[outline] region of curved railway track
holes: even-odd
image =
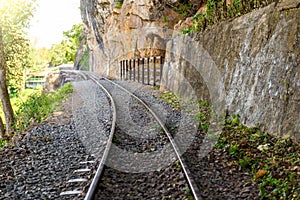
[[[98,77],[90,73],[84,73],[77,71],[67,71],[62,77],[62,83],[72,80],[74,92],[71,98],[67,101],[64,115],[55,117],[45,124],[37,127],[24,136],[17,146],[2,153],[1,168],[0,197],[22,199],[151,199],[190,199],[191,195],[195,199],[259,199],[258,185],[251,181],[251,175],[238,166],[233,165],[229,154],[216,148],[203,157],[203,152],[210,143],[206,142],[206,132],[200,129],[195,132],[192,128],[198,126],[193,124],[190,101],[185,114],[185,103],[180,112],[171,108],[164,102],[156,98],[151,94],[152,90],[133,82],[113,81]],[[192,135],[192,142],[187,142],[188,135]],[[134,94],[142,99],[136,98]]]
[[[164,124],[154,111],[142,100],[132,93],[121,86],[105,78],[98,79],[95,75],[89,74],[82,75],[89,78],[92,80],[105,91],[106,95],[109,97],[112,111],[113,111],[113,119],[112,126],[106,148],[103,156],[100,161],[96,172],[92,182],[87,193],[86,192],[85,200],[96,199],[101,199],[104,197],[98,194],[106,193],[100,190],[108,189],[105,187],[103,188],[101,184],[106,184],[115,187],[109,184],[118,184],[118,180],[110,180],[121,178],[125,179],[131,177],[139,179],[144,173],[138,175],[134,174],[128,174],[128,172],[121,172],[110,167],[105,167],[106,164],[113,161],[108,161],[109,157],[114,155],[110,154],[114,136],[116,131],[116,135],[121,134],[118,126],[116,125],[117,121],[117,109],[115,103],[114,97],[110,93],[108,87],[114,88],[114,90],[121,90],[124,96],[125,93],[129,96],[144,107],[154,118],[167,137],[168,141],[167,143],[170,143],[176,156],[176,166],[180,166],[180,168],[184,174],[184,177],[186,181],[194,199],[201,199],[196,185],[192,178],[188,169],[181,155],[182,155],[179,148]],[[156,178],[166,177],[160,173],[156,173],[150,175],[151,179],[149,184],[152,186],[156,185],[155,181],[153,182]],[[135,189],[130,188],[131,186],[125,184],[119,183],[123,187],[127,187],[126,189],[130,191]],[[170,170],[162,170],[165,175],[169,177]],[[128,180],[131,185],[134,180]],[[114,173],[118,174],[117,177],[113,175]],[[144,176],[149,176],[149,174],[145,173]],[[126,196],[130,197],[131,193]],[[173,177],[181,177],[176,175]],[[171,191],[173,189],[166,189]],[[175,172],[171,170],[173,174]],[[123,136],[118,136],[121,138]],[[110,158],[112,160],[115,158]]]
[[[96,138],[101,135],[103,140],[92,142],[94,146],[88,148],[105,149],[99,155],[92,157],[97,162],[89,163],[83,163],[87,167],[76,171],[72,185],[72,189],[69,194],[66,187],[62,189],[63,193],[72,195],[62,199],[84,199],[140,199],[187,199],[191,196],[195,199],[258,199],[256,191],[257,185],[251,181],[251,177],[240,168],[231,165],[230,157],[217,149],[210,151],[211,141],[206,132],[200,129],[195,132],[193,118],[195,111],[191,112],[190,101],[187,106],[183,103],[181,112],[171,109],[168,105],[149,94],[146,88],[141,89],[139,84],[117,81],[111,81],[88,73],[76,72],[84,81],[76,86],[83,89],[84,104],[91,101],[87,104],[96,106],[88,116],[82,126],[91,126],[86,132],[94,132],[87,138]],[[163,151],[166,145],[175,153],[166,155],[174,158],[170,160],[151,156],[157,152]],[[98,121],[105,124],[104,132],[92,125]],[[136,123],[139,130],[134,130],[138,135],[132,134],[132,128]],[[113,117],[112,112],[116,119],[113,132],[111,122]],[[90,111],[78,113],[78,116],[87,116]],[[191,193],[183,191],[188,187]],[[156,127],[154,131],[144,131]],[[85,105],[86,110],[91,110],[89,106]],[[145,153],[146,157],[138,156]],[[103,87],[106,93],[99,89]],[[110,114],[102,116],[105,112]],[[115,104],[115,108],[109,107]],[[162,109],[161,113],[157,108]],[[152,169],[147,171],[147,167]],[[98,169],[99,160],[101,161]],[[139,165],[143,166],[142,170]],[[88,142],[84,144],[92,144]],[[141,98],[136,98],[135,95]]]
[[[92,182],[86,195],[85,200],[90,200],[94,198],[97,187],[99,183],[100,178],[103,172],[104,166],[107,159],[112,142],[115,130],[116,122],[116,107],[113,98],[110,93],[106,90],[106,88],[101,85],[95,78],[90,76],[90,77],[97,85],[101,87],[101,88],[106,94],[109,97],[110,101],[111,108],[113,113],[111,130],[110,133],[104,153],[99,163],[97,170],[95,174]]]

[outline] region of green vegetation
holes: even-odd
[[[188,200],[194,200],[194,198],[192,194],[191,190],[188,186],[185,191],[185,194]]]
[[[0,150],[6,146],[7,145],[7,141],[2,139],[1,137],[0,140]]]
[[[233,161],[232,164],[240,166],[253,176],[253,181],[257,182],[259,186],[260,198],[267,199],[299,200],[300,192],[300,146],[294,142],[290,138],[284,139],[275,137],[263,132],[258,127],[246,127],[240,123],[240,117],[237,113],[226,119],[223,125],[222,132],[215,146],[217,149],[222,149],[228,153]],[[211,109],[207,101],[199,101],[199,113],[195,114],[194,116],[197,121],[199,126],[203,131],[207,131],[209,126],[209,121]],[[164,92],[158,97],[170,104],[174,108],[179,107],[179,98],[170,92]]]
[[[34,13],[36,4],[36,0],[5,0],[0,3],[0,62],[1,88],[0,131],[1,142],[0,146],[4,146],[3,138],[9,138],[13,132],[17,132],[21,130],[31,123],[30,120],[38,122],[43,119],[43,115],[47,115],[51,109],[46,108],[37,103],[39,100],[42,105],[47,104],[47,101],[54,102],[59,101],[59,96],[35,92],[33,96],[29,95],[28,100],[26,94],[29,90],[24,91],[24,87],[28,74],[33,73],[37,73],[45,70],[49,66],[49,62],[55,65],[59,65],[65,63],[74,62],[75,56],[81,40],[84,39],[83,34],[83,26],[80,24],[73,26],[71,30],[64,32],[65,39],[59,45],[55,45],[49,50],[45,48],[35,50],[28,39],[27,30],[29,27],[31,19]],[[20,97],[24,102],[15,103]],[[35,109],[36,114],[31,113],[31,109]],[[30,103],[34,104],[30,109]],[[26,105],[27,100],[31,102]],[[17,116],[14,116],[14,109]],[[40,79],[31,79],[35,81]],[[48,111],[42,110],[37,109],[45,109]],[[25,116],[30,118],[26,119]]]
[[[119,0],[115,2],[115,8],[120,9],[121,9],[123,4],[123,0]]]
[[[209,120],[211,109],[207,101],[199,101],[198,104],[199,111],[192,117],[197,120],[198,126],[199,128],[204,131],[208,131],[209,125]],[[182,101],[179,97],[179,96],[169,91],[166,91],[157,96],[159,97],[158,98],[166,102],[174,109],[180,111],[181,109],[181,105]],[[173,127],[167,127],[171,133],[175,128]],[[186,104],[188,104],[187,101]]]
[[[164,15],[163,18],[163,22],[166,23],[169,21],[168,18],[168,16]]]
[[[183,2],[182,0],[180,4],[179,2],[179,5],[174,8],[174,11],[178,13],[182,19],[183,19],[191,15],[192,15],[193,9],[193,4],[188,0],[183,0]]]
[[[33,50],[33,48],[28,38],[26,29],[30,26],[30,19],[31,19],[35,10],[35,0],[6,0],[0,2],[0,26],[2,29],[5,60],[6,66],[5,68],[8,85],[11,89],[11,92],[17,93],[21,91],[24,87],[24,83],[28,72],[33,66],[31,54]]]
[[[13,95],[11,95],[11,102],[13,110],[17,110],[18,106],[22,102],[26,101],[30,95],[36,91],[37,90],[31,89],[25,89],[25,90],[17,94]],[[4,113],[3,113],[1,105],[0,106],[0,116],[4,118]],[[41,87],[40,89],[42,89]]]
[[[32,47],[27,36],[27,29],[29,26],[31,18],[35,9],[35,0],[6,0],[0,2],[0,74],[1,90],[0,94],[1,104],[5,113],[5,127],[1,116],[0,121],[0,136],[9,135],[12,131],[12,127],[14,123],[14,115],[10,100],[10,95],[15,95],[23,90],[27,72],[32,67],[32,56],[31,58]]]
[[[56,44],[52,46],[48,53],[51,61],[52,66],[57,66],[63,64],[72,63],[74,62],[77,51],[80,45],[80,41],[84,39],[83,32],[83,25],[81,24],[75,24],[77,25],[73,25],[72,29],[68,30],[63,33],[64,37],[60,44]]]
[[[209,106],[207,101],[199,101],[198,104],[199,108],[199,112],[194,115],[194,117],[197,121],[199,129],[200,128],[204,131],[208,131],[209,125],[209,119],[211,110]]]
[[[64,38],[59,44],[53,44],[50,49],[45,48],[33,49],[31,57],[33,58],[33,66],[30,73],[38,73],[45,70],[46,68],[54,66],[58,66],[64,64],[74,63],[77,52],[83,40],[86,44],[86,37],[84,34],[83,24],[74,24],[70,30],[63,32]],[[89,63],[89,50],[88,48],[84,51],[82,60],[80,62],[80,66],[85,69],[88,69]]]
[[[33,65],[30,71],[31,74],[37,74],[42,71],[47,70],[45,69],[49,67],[49,62],[51,61],[51,57],[50,54],[49,49],[48,49],[44,47],[43,48],[35,49],[33,49],[31,57],[33,58]]]
[[[180,110],[181,109],[180,100],[178,96],[179,95],[176,95],[169,91],[166,91],[162,93],[157,97],[160,99],[168,103],[172,108],[176,110]]]
[[[278,2],[278,0],[270,0],[266,1],[260,0],[233,0],[231,4],[226,4],[226,1],[218,0],[207,0],[206,5],[206,10],[205,10],[198,14],[193,17],[193,23],[192,27],[184,29],[182,32],[185,34],[194,31],[202,31],[206,29],[207,27],[212,25],[218,22],[223,21],[227,19],[234,18],[245,14],[257,8],[263,7],[270,4],[274,2]]]
[[[16,112],[16,121],[15,128],[17,131],[21,131],[25,128],[36,122],[39,123],[43,120],[56,109],[57,109],[62,101],[63,100],[67,97],[67,94],[72,93],[73,89],[72,90],[72,86],[70,83],[66,84],[61,88],[55,92],[47,92],[40,90],[38,90],[34,92],[27,97],[26,101],[22,102],[19,102],[17,111]]]
[[[262,132],[259,128],[255,127],[250,128],[240,124],[238,115],[235,115],[226,120],[222,133],[216,145],[217,148],[221,148],[228,152],[237,165],[239,165],[253,175],[253,180],[259,183],[260,196],[263,198],[272,199],[287,199],[294,200],[299,199],[300,191],[300,176],[299,172],[300,168],[300,146],[295,143],[290,139],[276,138],[268,134]]]
[[[160,89],[160,85],[156,85],[154,86],[153,87],[154,90],[159,90]]]
[[[182,166],[179,160],[176,160],[175,163],[176,164],[176,168],[178,171],[182,171]]]
[[[21,132],[28,127],[30,127],[32,124],[39,123],[43,120],[56,109],[60,106],[61,102],[67,97],[67,95],[73,91],[71,83],[68,83],[58,90],[54,92],[47,92],[42,90],[42,87],[38,87],[37,89],[27,89],[23,92],[17,96],[14,96],[11,100],[13,108],[16,112],[15,117],[16,115],[16,121],[14,127],[14,132],[17,133]],[[0,137],[0,149],[4,147],[7,143],[10,138],[8,137],[4,139]],[[4,115],[2,112],[0,115]]]

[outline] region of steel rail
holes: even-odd
[[[112,125],[109,138],[103,155],[101,159],[98,167],[94,177],[91,184],[90,185],[87,193],[85,196],[84,200],[92,200],[94,197],[98,184],[104,168],[104,166],[108,156],[112,142],[114,133],[115,132],[116,122],[116,107],[113,98],[106,88],[97,81],[95,77],[92,77],[92,75],[86,75],[88,76],[99,86],[100,86],[105,93],[106,93],[110,100],[111,106],[113,111],[112,124]]]
[[[175,141],[172,137],[170,133],[161,120],[151,108],[143,101],[138,97],[123,87],[116,83],[104,77],[103,78],[103,79],[113,84],[122,90],[127,93],[138,101],[145,106],[154,117],[163,129],[165,132],[174,150],[181,165],[186,178],[192,192],[195,199],[196,200],[202,199],[198,188],[196,185],[195,181],[191,178],[191,174],[189,170],[186,165],[181,156],[182,155],[179,148],[176,143]]]

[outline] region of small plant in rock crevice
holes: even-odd
[[[120,9],[122,8],[123,2],[122,0],[119,0],[115,2],[115,8]]]

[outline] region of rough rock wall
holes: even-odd
[[[268,132],[281,136],[290,136],[300,141],[300,15],[300,0],[284,0],[276,6],[272,4],[267,7],[252,12],[237,19],[214,26],[202,33],[174,37],[167,45],[162,86],[169,89],[183,96],[188,97],[194,94],[199,98],[209,98],[216,105],[228,109],[231,114],[236,113],[240,114],[243,123],[251,126],[259,125]]]
[[[167,41],[171,39],[173,26],[178,22],[179,15],[166,5],[167,1],[149,0],[124,0],[121,7],[113,0],[81,0],[81,9],[83,21],[88,31],[87,38],[88,44],[90,51],[90,62],[91,70],[96,72],[114,77],[118,77],[119,61],[126,59],[143,57],[164,55]]]
[[[81,13],[83,22],[87,31],[87,41],[90,51],[89,62],[91,71],[97,71],[103,73],[107,71],[106,66],[101,70],[94,70],[99,63],[104,65],[106,64],[104,55],[103,57],[104,51],[104,47],[102,35],[104,32],[104,26],[105,24],[104,17],[110,15],[109,8],[109,1],[85,0],[81,0]]]

